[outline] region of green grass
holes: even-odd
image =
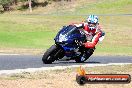
[[[40,15],[15,15],[9,14],[5,13],[7,14],[1,14],[0,17],[0,48],[30,48],[37,48],[46,50],[47,49],[53,44],[54,44],[54,40],[53,40],[56,34],[63,25],[67,25],[71,23],[77,22],[81,22],[85,20],[87,16],[74,16],[69,14],[69,15],[60,16],[56,15],[48,16],[49,15],[44,16]],[[132,44],[132,34],[131,36],[132,30],[132,24],[131,26],[132,21],[131,16],[100,16],[100,23],[103,27],[103,29],[106,33],[106,36],[102,44],[99,44],[96,49],[95,54],[124,55],[132,55],[132,48],[131,50]],[[131,13],[132,4],[132,0],[99,0],[98,3],[90,2],[92,3],[83,3],[85,2],[80,3],[80,6],[76,7],[75,11],[72,12],[72,14],[77,14],[75,13],[84,14],[89,14],[93,13],[98,14],[118,14],[122,13],[123,14],[127,13]],[[94,1],[97,2],[96,0]]]
[[[95,13],[93,14],[105,14],[103,13],[108,14],[117,14],[126,13],[130,13],[130,8],[128,7],[131,7],[132,3],[132,1],[130,0],[96,0],[98,1],[95,0],[95,3],[84,4],[83,2],[84,5],[80,8],[79,6],[76,10],[76,13],[87,14],[87,13],[91,14]]]
[[[9,32],[1,32],[0,35],[1,39],[0,40],[1,47],[10,47],[14,48],[12,47],[16,48],[14,47],[18,48],[20,47],[23,48],[43,48],[41,47],[46,48],[50,46],[50,44],[53,44],[53,40],[52,40],[55,35],[56,34],[46,31],[38,31],[36,32],[14,32],[16,33],[11,32],[7,33]]]

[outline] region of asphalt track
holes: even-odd
[[[43,64],[41,60],[42,56],[40,55],[41,56],[25,55],[0,55],[0,70],[9,70],[20,69],[35,68],[47,67],[62,66],[80,65],[87,64],[95,65],[96,64],[102,64],[117,63],[132,63],[132,56],[93,56],[88,59],[85,63],[75,63],[75,61],[74,60],[68,61],[56,61],[52,64]]]

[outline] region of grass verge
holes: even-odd
[[[53,44],[54,44],[54,40],[53,40],[55,36],[59,30],[63,25],[67,25],[71,23],[84,21],[87,17],[88,16],[71,15],[71,13],[66,11],[65,10],[63,16],[61,10],[60,12],[58,11],[56,15],[49,15],[51,16],[45,15],[20,15],[4,14],[0,15],[0,47],[1,51],[6,53],[8,49],[28,49],[26,50],[39,49],[38,53],[41,53],[47,49]],[[120,16],[100,16],[100,23],[103,27],[103,29],[106,33],[106,36],[102,44],[99,44],[95,52],[95,55],[132,55],[132,48],[131,50],[132,44],[132,35],[129,33],[132,33],[132,24],[131,26],[132,21],[131,16],[122,16],[118,15]],[[73,12],[72,10],[72,14],[121,14],[130,13],[130,8],[132,8],[132,1],[130,0],[98,0],[90,1],[86,3],[83,2],[86,0],[80,0],[82,1],[77,1],[76,6],[75,5]],[[22,53],[17,51],[11,53]],[[66,15],[64,15],[64,14],[68,14]]]

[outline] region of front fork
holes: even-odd
[[[64,50],[60,47],[62,46],[55,45],[58,47],[54,56],[56,58],[58,58],[56,60],[60,59],[64,57]]]

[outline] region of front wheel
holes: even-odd
[[[58,59],[57,54],[59,50],[59,47],[55,46],[57,45],[52,45],[44,54],[42,58],[43,63],[46,64],[53,64],[51,63]]]

